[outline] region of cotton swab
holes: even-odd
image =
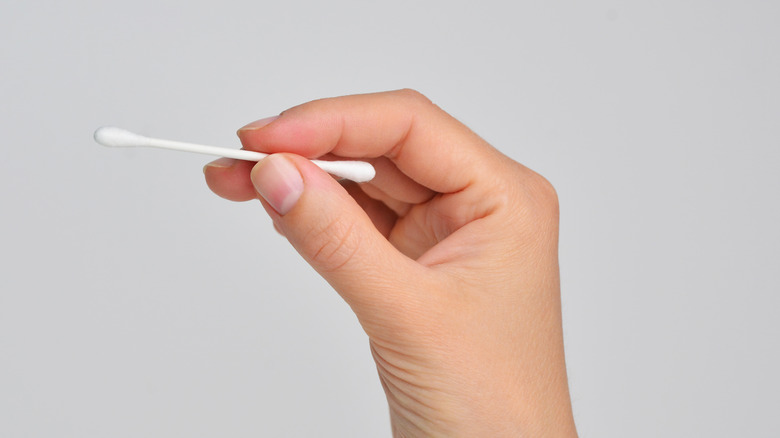
[[[219,156],[249,161],[259,161],[269,155],[258,152],[195,144],[154,138],[144,136],[122,129],[114,127],[101,127],[95,131],[94,138],[97,143],[109,147],[152,147]],[[370,163],[359,161],[334,161],[312,160],[310,161],[328,173],[357,182],[363,182],[370,181],[375,175],[375,169]]]

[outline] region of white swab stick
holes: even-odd
[[[154,138],[144,136],[122,129],[114,127],[101,127],[95,131],[94,138],[96,142],[104,146],[113,147],[152,147],[204,154],[225,157],[249,161],[259,161],[269,155],[258,152],[195,144]],[[357,182],[363,182],[370,181],[375,175],[375,169],[370,163],[359,161],[334,161],[312,160],[310,161],[328,173]]]

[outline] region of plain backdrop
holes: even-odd
[[[209,192],[200,172],[208,157],[157,150],[111,150],[95,145],[91,133],[100,125],[114,125],[159,137],[238,148],[236,128],[314,98],[410,87],[422,92],[505,153],[551,179],[560,196],[563,317],[568,367],[576,421],[582,437],[777,437],[780,406],[779,346],[780,238],[780,1],[390,1],[56,1],[4,1],[0,2],[0,398],[0,437],[213,437],[288,436],[369,437],[390,435],[387,408],[365,337],[350,310],[273,230],[258,202],[235,204]]]

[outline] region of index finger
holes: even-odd
[[[331,153],[342,157],[363,158],[387,157],[406,175],[418,183],[439,193],[451,193],[463,190],[477,181],[490,180],[496,165],[501,162],[501,154],[470,130],[419,93],[410,89],[388,92],[348,96],[317,100],[291,108],[271,123],[256,129],[249,125],[237,132],[245,149],[268,153],[289,152],[311,158]]]

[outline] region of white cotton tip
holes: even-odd
[[[94,134],[94,138],[96,142],[104,146],[111,147],[124,147],[145,146],[149,145],[149,138],[142,136],[120,128],[112,127],[101,127],[96,130]]]
[[[361,161],[330,161],[314,160],[313,162],[318,166],[327,172],[356,182],[367,182],[374,178],[376,174],[375,168],[370,163]]]

